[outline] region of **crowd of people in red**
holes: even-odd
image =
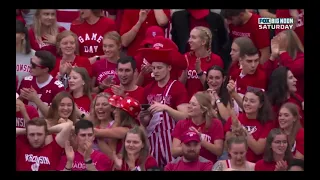
[[[304,171],[304,9],[259,10],[247,9],[222,9],[220,14],[206,9],[188,9],[173,12],[169,9],[129,9],[121,10],[99,9],[16,9],[16,171],[198,171]],[[257,27],[259,17],[282,18],[294,18],[293,29],[280,31],[262,30]]]

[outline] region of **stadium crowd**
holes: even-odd
[[[180,10],[166,9],[16,9],[16,171],[234,171],[304,171],[304,9],[184,9]],[[259,29],[259,21],[260,17],[271,18],[293,18],[292,29]]]

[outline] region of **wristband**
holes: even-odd
[[[196,76],[200,77],[205,73],[202,71],[196,74],[198,75]]]
[[[92,164],[93,162],[91,158],[90,160],[86,161],[85,160],[85,164]]]
[[[81,114],[80,118],[81,117],[82,120],[85,116],[85,114]]]
[[[69,168],[65,167],[66,170],[71,171],[72,169],[73,168]]]

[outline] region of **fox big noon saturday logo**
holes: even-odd
[[[279,29],[284,30],[291,29],[293,28],[294,20],[293,18],[259,18],[258,21],[259,29],[272,29],[277,30]]]

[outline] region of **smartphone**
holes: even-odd
[[[141,104],[141,109],[144,111],[148,109],[151,105],[149,104]]]

